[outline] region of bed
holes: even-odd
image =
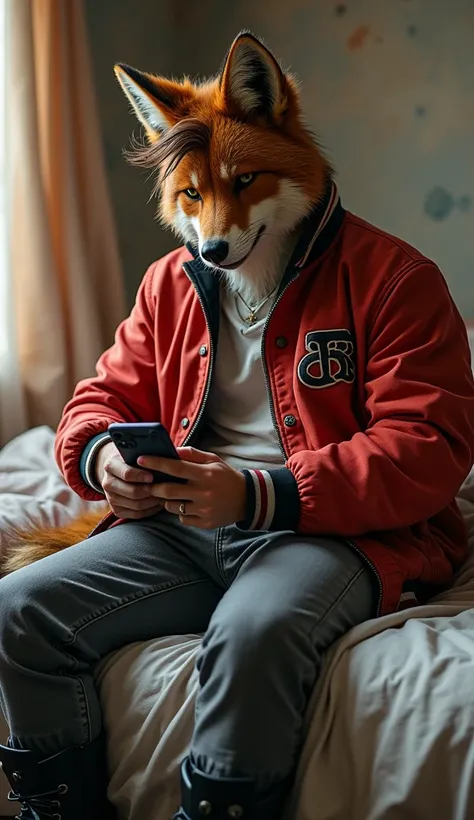
[[[323,673],[307,715],[306,739],[286,816],[295,820],[467,820],[474,817],[474,471],[461,490],[459,500],[470,531],[470,556],[449,590],[426,605],[368,622],[352,631],[327,654]],[[132,644],[106,658],[96,673],[109,737],[110,797],[118,808],[120,820],[169,820],[178,803],[179,763],[187,750],[193,726],[193,709],[197,686],[194,663],[201,636],[189,635]],[[0,453],[0,551],[13,540],[13,528],[38,523],[63,523],[88,506],[66,487],[53,461],[53,431],[43,427],[31,430],[9,443]],[[0,815],[8,812],[0,803]]]

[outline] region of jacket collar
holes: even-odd
[[[298,269],[303,269],[311,264],[322,255],[332,242],[338,231],[345,215],[345,211],[342,207],[337,187],[334,181],[330,180],[320,201],[306,219],[301,237],[295,248],[290,264]]]

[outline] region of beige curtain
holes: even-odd
[[[3,327],[3,335],[9,334],[0,372],[0,444],[26,428],[41,424],[56,425],[62,409],[78,380],[92,374],[98,356],[113,339],[113,332],[125,312],[123,284],[112,211],[107,187],[86,32],[82,0],[6,0],[6,82],[5,87],[8,251],[2,275],[8,279],[3,298],[11,300],[10,310],[4,311],[9,328]]]

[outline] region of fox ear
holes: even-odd
[[[143,72],[124,64],[116,64],[114,68],[115,74],[137,117],[144,126],[151,141],[156,140],[158,136],[174,125],[186,115],[186,108],[189,98],[182,86],[177,83]]]
[[[226,57],[220,80],[220,87],[223,94],[225,107],[232,113],[238,113],[246,118],[263,117],[275,120],[284,112],[287,102],[287,83],[283,72],[274,56],[252,33],[243,32],[235,39]]]

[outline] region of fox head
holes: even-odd
[[[124,64],[115,65],[116,76],[146,132],[147,143],[136,146],[130,158],[136,163],[157,171],[156,192],[160,194],[160,215],[164,224],[171,227],[181,238],[195,246],[206,265],[225,274],[230,286],[252,299],[265,296],[281,277],[285,260],[296,229],[323,195],[330,172],[330,166],[303,123],[299,95],[294,79],[283,71],[272,53],[251,33],[242,33],[233,42],[219,76],[196,85],[187,79],[177,82],[139,71]]]

